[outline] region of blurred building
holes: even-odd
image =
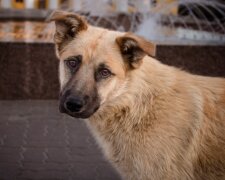
[[[86,5],[86,4],[90,4],[91,2],[90,0],[0,0],[0,7],[3,8],[24,9],[28,8],[29,9],[54,9],[59,8],[63,5],[68,8],[80,9],[84,9]],[[170,3],[175,1],[177,0],[141,0],[143,1],[131,0],[93,0],[91,1],[95,3],[103,3],[103,4],[107,3],[111,5],[112,10],[122,12],[130,12],[139,11],[146,12],[151,10],[151,8],[157,4],[159,4],[162,2],[166,3]],[[177,13],[177,8],[173,8],[173,13]]]
[[[42,19],[42,21],[49,15],[52,10],[57,9],[61,9],[69,11],[74,11],[85,15],[90,23],[96,26],[101,26],[117,30],[134,32],[151,40],[158,42],[172,42],[177,44],[182,43],[199,43],[199,41],[204,44],[211,43],[221,44],[225,43],[225,5],[224,1],[218,0],[209,1],[203,0],[196,1],[194,0],[0,0],[1,10],[4,11],[4,17],[7,18],[7,14],[12,19],[31,19]],[[18,15],[21,18],[14,17]],[[15,13],[10,11],[17,11]]]
[[[48,8],[54,9],[59,7],[64,1],[62,0],[1,0],[1,6],[2,8],[6,8],[23,9],[50,9]]]

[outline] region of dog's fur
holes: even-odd
[[[55,36],[56,50],[60,63],[60,78],[62,93],[65,99],[65,90],[84,93],[94,97],[90,102],[89,110],[95,105],[95,109],[85,114],[90,118],[85,120],[102,148],[106,156],[117,169],[124,179],[157,180],[188,180],[192,179],[201,180],[208,180],[225,179],[225,79],[197,76],[163,64],[148,55],[154,55],[154,46],[142,38],[131,34],[117,32],[91,26],[81,17],[71,13],[57,11],[53,13],[50,19],[56,22],[56,32]],[[65,66],[64,60],[74,55],[82,55],[83,59],[79,69],[74,73],[69,72]],[[100,63],[105,63],[115,75],[100,80],[94,78],[95,70]],[[79,114],[67,113],[78,118]]]

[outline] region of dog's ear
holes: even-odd
[[[72,40],[79,32],[87,29],[88,27],[88,25],[86,21],[80,16],[73,13],[71,13],[63,11],[54,11],[47,20],[48,22],[53,21],[55,21],[56,29],[55,35],[54,36],[54,40],[57,45],[59,45],[63,43],[64,42]]]
[[[128,62],[130,67],[134,69],[134,68],[138,68],[142,63],[142,59],[147,55],[151,56],[155,56],[155,45],[152,43],[147,41],[143,38],[135,35],[131,33],[128,33],[123,36],[116,38],[116,41],[119,46],[121,53],[125,61]]]

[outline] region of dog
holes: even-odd
[[[131,33],[118,32],[92,26],[82,17],[72,13],[61,11],[55,11],[48,20],[55,22],[56,28],[54,39],[56,50],[56,54],[59,59],[59,76],[61,89],[60,100],[60,111],[76,118],[84,119],[108,159],[118,171],[123,179],[137,180],[225,180],[225,79],[199,76],[191,74],[174,67],[164,65],[154,58],[155,46],[143,38]]]

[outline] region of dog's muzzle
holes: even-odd
[[[85,95],[85,96],[81,94],[77,93],[71,93],[70,91],[66,91],[66,92],[61,94],[60,99],[60,104],[59,108],[61,113],[65,113],[71,116],[78,118],[88,118],[93,114],[96,112],[99,107],[99,103],[98,99],[94,98],[94,100],[92,97]]]

